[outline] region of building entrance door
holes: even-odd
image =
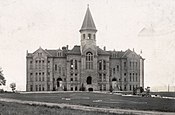
[[[57,80],[57,87],[62,87],[62,80],[63,79],[59,78]]]

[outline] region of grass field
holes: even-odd
[[[114,114],[110,113],[94,112],[95,111],[91,112],[87,111],[75,110],[67,108],[50,107],[42,106],[36,106],[26,105],[15,103],[0,102],[0,115],[32,115],[30,114],[35,115],[114,115]],[[115,115],[118,115],[116,113]]]
[[[141,110],[161,111],[168,112],[175,112],[175,100],[166,99],[145,97],[135,97],[123,96],[112,94],[105,94],[89,92],[68,92],[64,93],[50,93],[52,94],[46,93],[42,93],[22,94],[8,93],[0,94],[0,97],[16,99],[31,101],[47,102],[54,103],[64,103],[81,105],[95,107],[114,108],[130,109]]]

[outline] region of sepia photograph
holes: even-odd
[[[174,115],[175,113],[175,48],[175,0],[78,0],[0,0],[0,115]]]

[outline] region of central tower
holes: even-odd
[[[81,51],[82,55],[83,53],[86,49],[90,48],[94,50],[96,50],[96,34],[97,30],[94,23],[89,7],[89,5],[88,5],[86,13],[84,19],[82,26],[80,30],[81,36]]]
[[[81,38],[81,84],[85,89],[86,90],[92,91],[93,90],[97,90],[97,71],[97,54],[98,56],[97,52],[96,39],[96,34],[97,30],[94,23],[89,7],[88,5],[87,9],[82,26],[80,30]]]

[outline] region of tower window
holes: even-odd
[[[92,84],[92,77],[90,76],[88,77],[87,78],[87,84]]]
[[[96,39],[96,35],[94,33],[94,41]]]
[[[88,39],[91,39],[91,34],[88,34]]]
[[[93,54],[91,52],[87,52],[86,55],[86,69],[93,69]]]
[[[85,34],[83,34],[83,39],[85,39]]]

